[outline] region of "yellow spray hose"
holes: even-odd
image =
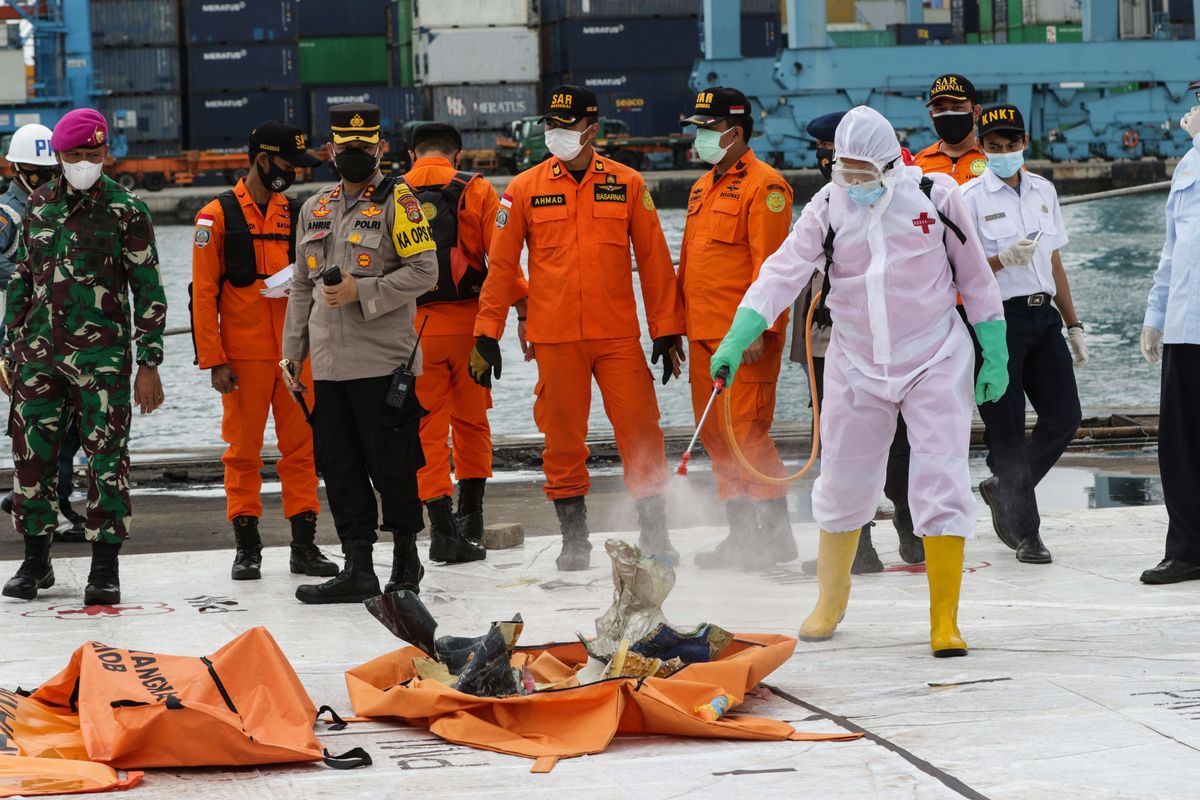
[[[724,406],[725,434],[731,449],[737,460],[755,482],[768,485],[785,485],[803,478],[812,468],[818,458],[820,447],[820,412],[814,365],[812,341],[812,325],[816,308],[822,296],[820,292],[816,292],[809,306],[805,321],[805,335],[810,393],[813,409],[813,430],[811,452],[807,462],[797,473],[784,477],[774,477],[763,474],[754,467],[746,457],[740,447],[734,434],[731,398],[731,387],[725,391]]]

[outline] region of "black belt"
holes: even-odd
[[[1038,307],[1050,304],[1053,298],[1049,293],[1037,293],[1026,296],[1018,296],[1010,298],[1004,301],[1005,304],[1013,303],[1012,304],[1030,307]]]

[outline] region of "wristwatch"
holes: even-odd
[[[1075,323],[1067,326],[1068,330],[1074,329],[1078,329],[1081,331],[1085,330],[1084,324],[1078,321]]]

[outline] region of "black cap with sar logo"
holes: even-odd
[[[1009,131],[1022,133],[1026,132],[1022,114],[1017,106],[1007,104],[986,107],[982,112],[979,123],[979,136],[983,136],[989,133],[1001,131]]]
[[[558,85],[551,90],[546,113],[539,118],[540,122],[549,119],[564,125],[574,125],[584,116],[598,116],[598,100],[593,92],[583,87],[572,85]]]
[[[931,105],[936,99],[945,98],[962,101],[969,101],[974,104],[978,103],[977,91],[971,81],[959,74],[946,74],[938,77],[931,86],[927,106]]]
[[[334,144],[343,144],[350,141],[361,141],[373,145],[380,141],[381,113],[379,106],[368,103],[347,103],[331,106],[329,111],[332,136]]]
[[[741,91],[727,87],[715,86],[704,89],[697,94],[692,115],[680,121],[681,128],[691,125],[707,127],[727,117],[749,115],[751,110],[749,101]]]
[[[259,152],[263,152],[282,158],[294,166],[302,168],[314,168],[322,161],[309,153],[304,135],[299,127],[276,121],[261,123],[253,129],[249,138],[249,149],[251,158]]]

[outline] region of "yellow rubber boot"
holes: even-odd
[[[931,646],[934,657],[966,656],[967,646],[960,633],[957,624],[957,616],[964,560],[964,537],[951,536],[925,536],[926,569],[930,595]]]
[[[830,639],[844,616],[848,601],[851,584],[851,569],[857,549],[860,529],[847,532],[836,532],[820,531],[817,569],[819,589],[819,596],[816,606],[799,629],[799,639],[806,641],[821,641]]]

